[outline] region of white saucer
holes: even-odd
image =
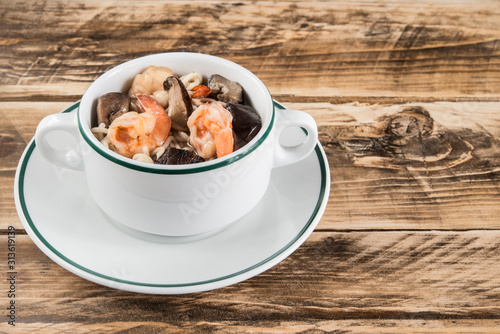
[[[320,143],[311,155],[297,164],[273,170],[269,188],[262,201],[247,215],[224,230],[205,239],[184,243],[163,243],[136,237],[111,223],[93,201],[87,190],[84,173],[59,168],[51,165],[40,156],[33,139],[21,157],[15,177],[15,203],[20,218],[28,234],[35,243],[47,256],[67,270],[88,280],[109,287],[136,292],[158,294],[174,294],[204,291],[234,284],[257,275],[279,263],[300,246],[313,231],[324,212],[329,195],[330,179],[328,163]],[[77,103],[62,112],[76,112]],[[277,103],[276,108],[284,108]]]

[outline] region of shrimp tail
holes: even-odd
[[[188,126],[191,132],[189,140],[190,144],[196,151],[199,155],[205,159],[210,159],[216,157],[220,158],[233,152],[234,147],[234,143],[232,127],[232,117],[231,113],[218,104],[211,104],[207,103],[198,107],[188,119]]]
[[[138,100],[140,105],[144,111],[155,116],[156,120],[155,126],[152,133],[153,136],[156,140],[158,145],[162,145],[167,138],[170,132],[172,123],[171,119],[168,115],[166,111],[157,100],[152,97],[148,95],[142,94],[137,94],[136,96]]]
[[[217,132],[214,139],[215,139],[215,143],[217,155],[218,158],[222,157],[229,154],[233,152],[234,140],[233,136],[232,129],[228,127]]]

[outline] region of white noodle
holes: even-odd
[[[162,147],[167,148],[169,147],[171,143],[174,138],[172,134],[170,134],[167,138],[165,142],[163,143]]]
[[[165,147],[161,146],[158,147],[152,151],[152,155],[157,157],[155,158],[158,159],[164,154],[164,153],[166,149]]]
[[[177,140],[176,141],[175,136],[172,141],[173,148],[174,147],[178,149],[181,149],[181,147]]]
[[[105,137],[100,141],[106,148],[110,149],[110,143],[108,138],[107,136]]]
[[[181,77],[180,78],[180,79],[188,91],[192,90],[194,87],[201,84],[203,79],[200,73],[196,72],[193,72],[188,74]]]
[[[106,128],[104,123],[100,123],[98,127],[95,127],[91,128],[91,132],[95,135],[98,140],[101,141],[105,138],[108,132],[108,129]]]
[[[183,141],[187,142],[189,140],[189,136],[186,132],[180,131],[179,130],[178,135],[179,137],[183,139]]]
[[[185,133],[180,131],[173,134],[173,135],[177,143],[187,143],[188,139],[189,141],[189,136]]]
[[[131,158],[134,160],[149,163],[154,163],[149,154],[141,153],[137,153]]]

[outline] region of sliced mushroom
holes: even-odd
[[[216,95],[217,99],[221,101],[227,102],[242,103],[242,95],[243,89],[241,85],[237,82],[231,81],[220,75],[214,73],[208,80],[208,86],[212,93]]]
[[[164,82],[164,89],[168,91],[168,107],[167,111],[169,116],[172,120],[172,128],[175,130],[186,131],[188,130],[187,121],[188,117],[192,114],[193,109],[190,97],[184,85],[180,79],[174,76],[169,76]]]
[[[154,163],[159,164],[174,165],[185,164],[189,164],[201,162],[205,161],[205,160],[192,151],[185,150],[172,147],[166,149],[166,151],[158,158],[154,157]]]
[[[253,139],[257,134],[260,130],[262,126],[262,122],[260,117],[255,110],[251,107],[247,105],[238,104],[234,103],[227,103],[226,109],[230,112],[233,117],[232,124],[233,131],[236,135],[236,139],[234,142],[234,150],[238,149],[245,145]]]
[[[125,94],[117,92],[113,92],[102,95],[98,98],[97,105],[97,117],[98,125],[103,122],[107,128],[112,121],[130,110],[130,98]]]

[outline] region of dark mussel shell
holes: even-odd
[[[165,153],[158,158],[154,157],[153,160],[155,164],[174,165],[189,164],[203,162],[206,160],[199,156],[195,152],[181,149],[179,149],[172,147],[170,147],[165,150]]]
[[[236,135],[234,146],[234,150],[235,150],[245,145],[253,139],[257,134],[260,130],[262,126],[262,122],[260,117],[254,109],[248,105],[244,105],[230,102],[231,103],[227,103],[226,109],[232,114],[233,118],[232,125],[234,134]]]

